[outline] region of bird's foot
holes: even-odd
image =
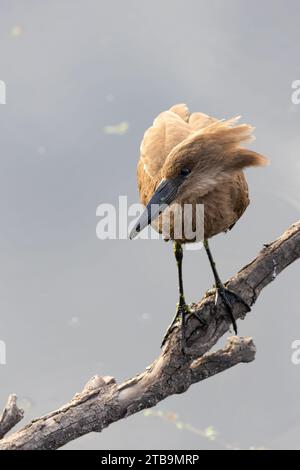
[[[244,299],[236,293],[232,291],[227,288],[222,284],[222,285],[216,287],[215,304],[216,306],[218,302],[220,297],[223,301],[230,316],[232,324],[235,334],[237,334],[237,326],[235,318],[233,314],[233,305],[237,302],[242,303],[245,307],[245,308],[248,313],[251,309],[250,306],[246,303]]]
[[[165,334],[161,344],[161,347],[163,347],[168,339],[171,333],[175,328],[180,321],[181,323],[181,348],[183,353],[185,352],[186,344],[185,333],[186,321],[186,315],[191,311],[186,303],[180,303],[178,304],[177,305],[177,310],[172,322],[168,328]]]

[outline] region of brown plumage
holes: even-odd
[[[248,188],[243,169],[252,166],[264,166],[267,162],[266,158],[259,154],[242,146],[252,139],[253,128],[246,124],[238,124],[238,118],[219,120],[198,112],[191,114],[185,104],[178,104],[163,112],[155,119],[152,126],[145,132],[141,145],[138,166],[138,185],[141,202],[147,207],[129,236],[132,238],[150,223],[158,231],[162,233],[165,239],[175,240],[175,254],[178,266],[179,282],[179,301],[177,314],[165,337],[164,342],[180,314],[182,321],[182,340],[184,348],[184,319],[188,309],[184,298],[182,276],[182,244],[203,240],[215,279],[216,293],[220,295],[226,306],[235,330],[236,326],[232,308],[234,301],[245,302],[238,295],[224,287],[218,275],[208,244],[208,239],[217,234],[231,229],[244,212],[249,203]],[[204,204],[204,219],[202,225],[204,230],[200,230],[196,223],[197,205]],[[192,210],[187,218],[183,214],[187,203]]]
[[[204,238],[209,238],[232,227],[242,215],[249,203],[247,183],[242,169],[249,166],[266,165],[266,159],[257,153],[242,147],[243,143],[252,140],[252,127],[246,124],[237,125],[238,118],[223,121],[215,119],[201,113],[190,113],[186,105],[179,104],[160,114],[154,121],[153,125],[145,133],[141,145],[141,152],[138,164],[138,185],[141,202],[146,206],[155,190],[164,178],[171,179],[177,176],[183,168],[191,168],[191,173],[181,185],[175,198],[170,206],[172,211],[172,204],[204,204]],[[152,222],[152,226],[158,231],[162,231],[161,217]],[[182,232],[183,238],[175,240],[182,243],[196,241],[184,239],[185,230],[183,226]],[[170,238],[174,239],[173,227],[170,227]]]

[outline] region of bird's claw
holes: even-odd
[[[184,353],[186,348],[185,331],[186,322],[185,324],[186,315],[191,312],[187,304],[183,303],[178,303],[176,313],[172,322],[168,328],[166,332],[162,341],[161,346],[162,347],[164,346],[171,333],[172,332],[179,321],[181,322],[181,348],[183,353]]]
[[[223,301],[230,316],[235,334],[237,334],[237,327],[235,318],[233,314],[233,305],[237,302],[242,303],[246,309],[247,313],[248,312],[252,309],[250,307],[243,298],[236,293],[230,290],[224,286],[223,285],[216,288],[215,305],[217,305],[220,297]]]

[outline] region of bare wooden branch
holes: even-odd
[[[18,408],[17,403],[17,398],[15,394],[11,394],[8,398],[6,405],[0,418],[0,440],[24,417],[24,411]]]
[[[191,314],[187,319],[186,338],[188,349],[186,354],[182,354],[180,346],[180,329],[176,325],[159,356],[144,372],[118,386],[114,378],[95,376],[87,383],[82,392],[78,394],[68,403],[59,409],[35,420],[15,433],[0,440],[0,449],[56,449],[77,438],[90,432],[99,432],[114,422],[146,408],[152,407],[165,398],[173,394],[183,393],[193,384],[210,377],[240,363],[253,361],[255,354],[255,347],[251,338],[230,337],[224,349],[208,353],[216,343],[230,328],[230,320],[222,303],[215,306],[213,293],[209,292],[198,304],[193,304]],[[263,288],[273,281],[283,269],[300,257],[300,221],[293,225],[276,240],[264,247],[257,257],[228,281],[227,286],[244,298],[249,305],[254,304]],[[236,318],[244,318],[247,312],[242,304],[238,303],[234,306],[234,314]]]

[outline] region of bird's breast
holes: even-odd
[[[166,240],[170,239],[182,243],[188,243],[202,241],[227,230],[231,228],[241,216],[249,204],[248,189],[246,181],[242,172],[238,172],[238,174],[234,174],[228,184],[217,187],[212,191],[203,196],[194,194],[191,198],[189,195],[172,203],[157,219],[152,222],[153,228],[163,235]]]

